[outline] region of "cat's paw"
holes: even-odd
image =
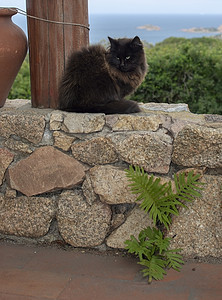
[[[132,113],[136,113],[141,112],[141,110],[137,102],[131,101],[133,100],[129,100],[127,101],[128,105],[128,108],[127,108],[125,113],[129,114]]]

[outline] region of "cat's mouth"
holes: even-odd
[[[128,68],[126,66],[122,65],[120,65],[119,68],[120,71],[123,72],[128,72]]]

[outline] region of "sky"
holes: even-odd
[[[183,13],[208,14],[222,14],[222,0],[109,0],[88,0],[89,6],[89,13],[96,14],[112,13],[115,14],[153,14],[172,13],[179,14]],[[26,0],[0,0],[0,7],[17,7],[23,9],[25,9]]]

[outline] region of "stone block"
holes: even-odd
[[[94,192],[99,196],[101,201],[110,204],[133,203],[134,203],[136,199],[136,195],[132,194],[129,187],[129,182],[126,176],[125,171],[113,166],[108,165],[106,166],[96,166],[90,169],[89,174]]]
[[[172,147],[172,141],[171,137],[166,134],[162,132],[147,132],[143,133],[133,133],[133,134],[113,136],[112,140],[113,140],[117,152],[120,156],[122,160],[132,165],[136,165],[144,168],[148,172],[153,172],[165,174],[168,173],[171,161]]]
[[[73,113],[64,113],[64,120],[62,128],[65,132],[72,133],[88,133],[97,132],[102,130],[105,124],[105,115],[103,114]]]
[[[153,223],[148,214],[143,211],[137,206],[131,211],[131,212],[124,223],[110,234],[106,241],[107,246],[114,248],[125,248],[126,245],[123,243],[128,239],[130,239],[130,236],[133,235],[137,238],[141,230],[145,229],[149,226],[153,227]]]
[[[151,103],[146,103],[140,104],[140,108],[141,107],[143,111],[153,111],[170,112],[182,112],[184,111],[189,112],[189,108],[187,104],[183,103],[173,104],[163,103],[159,103],[149,102]]]
[[[179,216],[174,216],[172,225],[170,226],[170,230],[167,236],[173,237],[171,244],[172,248],[182,248],[182,254],[189,257],[205,257],[209,256],[218,257],[222,257],[222,221],[221,223],[222,215],[222,176],[204,175],[201,180],[204,184],[202,194],[202,198],[197,198],[191,203],[187,203],[188,209],[182,208]]]
[[[13,160],[14,158],[14,154],[10,152],[10,151],[5,148],[0,148],[0,186],[3,182],[4,175],[8,167]]]
[[[181,130],[178,134],[175,140],[174,145],[174,152],[173,150],[172,160],[175,164],[190,167],[200,167],[217,168],[222,167],[222,128],[215,129],[202,126],[194,125],[188,125]]]
[[[106,118],[106,123],[112,130],[113,131],[145,131],[157,131],[161,123],[161,116],[157,115],[138,116],[136,115],[107,115]]]
[[[21,192],[27,196],[30,196],[44,193],[59,189],[71,188],[83,181],[85,174],[85,168],[77,161],[73,158],[50,146],[46,146],[38,149],[32,154],[27,158],[20,161],[14,166],[9,169],[8,174],[8,178],[11,188],[15,189]]]
[[[82,190],[85,197],[86,202],[91,205],[96,201],[98,197],[95,193],[93,188],[91,179],[89,175],[87,174],[85,179],[82,185]]]
[[[45,119],[43,115],[27,112],[18,111],[16,112],[12,112],[4,113],[0,114],[0,136],[2,136],[8,138],[12,135],[15,135],[19,137],[27,140],[32,143],[36,144],[40,143],[44,133],[45,125]]]
[[[50,116],[50,130],[60,130],[62,125],[63,119],[64,119],[63,112],[61,111],[53,111]]]
[[[0,196],[0,233],[5,234],[26,237],[30,237],[34,238],[44,236],[48,231],[52,220],[55,216],[56,206],[55,202],[51,198],[37,197],[30,198],[26,197],[21,197],[11,198]]]
[[[76,138],[77,137],[72,137],[60,131],[55,131],[54,133],[53,131],[54,145],[55,146],[65,151],[69,151],[71,147],[72,144]]]
[[[93,138],[89,140],[73,144],[71,148],[72,150],[72,155],[78,160],[93,166],[96,165],[112,163],[118,161],[118,157],[114,147],[111,140],[109,138],[103,137],[96,137],[98,138]]]
[[[23,141],[12,139],[14,138],[9,138],[5,141],[4,145],[6,145],[4,146],[14,151],[18,151],[24,153],[31,154],[33,152],[33,148],[30,144],[22,142]]]
[[[65,241],[69,244],[75,247],[94,247],[103,243],[109,229],[111,217],[111,210],[109,206],[105,204],[98,201],[90,205],[85,201],[81,191],[73,190],[75,191],[66,191],[62,193],[59,200],[57,217],[59,229],[60,233]]]

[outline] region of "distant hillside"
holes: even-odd
[[[185,32],[200,33],[222,33],[222,25],[221,25],[217,28],[213,27],[209,27],[205,28],[206,27],[195,27],[187,29],[182,29],[181,31]]]
[[[138,26],[137,29],[144,29],[150,31],[159,31],[160,29],[160,27],[159,26],[147,24],[147,25]]]

